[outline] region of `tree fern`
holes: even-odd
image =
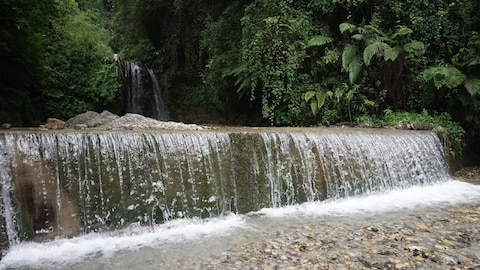
[[[358,28],[354,25],[346,22],[339,24],[339,29],[341,33],[345,33],[343,32],[348,31],[352,32],[356,30]]]
[[[480,78],[473,78],[465,80],[465,87],[472,96],[477,95],[477,94],[480,95]]]
[[[417,41],[413,41],[403,45],[403,50],[407,53],[416,56],[420,56],[424,54],[425,52],[425,45],[421,42]]]
[[[315,46],[321,46],[330,43],[334,41],[333,38],[326,36],[321,35],[317,35],[313,37],[307,42],[306,47],[307,48]]]
[[[407,27],[400,27],[391,37],[391,39],[395,39],[398,36],[405,36],[413,33],[413,30]]]
[[[365,64],[368,65],[369,65],[372,58],[375,55],[381,51],[383,51],[386,49],[390,48],[391,47],[387,44],[383,42],[379,41],[376,41],[366,46],[363,53],[363,59]]]
[[[440,87],[445,86],[451,89],[456,87],[460,85],[465,81],[466,77],[461,71],[454,67],[448,67],[440,66],[438,67],[432,67],[425,70],[422,74],[423,78],[428,81],[433,79],[434,83],[437,88],[442,88]]]
[[[394,61],[396,60],[401,52],[403,52],[403,50],[401,46],[394,46],[396,47],[385,49],[384,52],[384,58],[387,62],[389,60]]]

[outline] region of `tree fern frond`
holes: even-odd
[[[346,22],[339,24],[339,29],[341,33],[345,33],[343,32],[348,31],[352,32],[356,30],[358,28],[354,25]]]
[[[322,35],[317,35],[313,37],[307,42],[306,47],[307,48],[315,46],[321,46],[330,43],[334,41],[334,39],[330,37]]]
[[[413,33],[413,30],[407,27],[402,27],[398,29],[391,37],[393,39],[394,39],[398,36],[405,36]]]
[[[464,82],[466,78],[465,74],[456,68],[452,67],[438,66],[440,67],[432,67],[425,70],[422,75],[425,80],[432,80],[433,78],[434,83],[437,88],[441,88],[443,85],[451,89],[459,86]]]
[[[477,94],[480,95],[480,78],[470,78],[472,79],[465,80],[465,87],[472,96],[477,95]]]
[[[475,57],[477,58],[471,59],[473,60],[469,63],[468,64],[469,66],[478,65],[480,64],[480,56]]]
[[[362,34],[355,34],[354,36],[353,34],[351,38],[355,40],[362,40],[364,39],[364,35]]]
[[[394,46],[396,47],[385,49],[384,52],[384,58],[387,62],[389,60],[394,61],[398,58],[399,54],[403,51],[402,47],[398,46]]]
[[[421,73],[421,77],[426,81],[432,80],[434,76],[435,72],[437,68],[438,67],[431,67],[425,70]]]
[[[425,45],[421,42],[417,41],[413,41],[403,45],[403,49],[406,50],[404,51],[415,56],[420,56],[424,54],[425,52]]]
[[[363,53],[364,63],[367,65],[369,65],[372,58],[375,55],[380,51],[390,48],[390,46],[389,45],[385,43],[380,41],[377,41],[370,44],[366,47],[365,48]]]
[[[458,72],[456,72],[447,77],[446,76],[446,81],[445,85],[449,88],[452,89],[457,87],[463,83],[465,81],[466,77],[462,72],[457,69]]]

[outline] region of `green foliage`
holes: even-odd
[[[437,67],[432,67],[425,70],[422,74],[423,79],[427,81],[433,80],[436,87],[439,88],[445,86],[451,89],[459,86],[465,81],[466,77],[460,70],[454,67],[442,66]]]
[[[138,61],[158,71],[169,99],[180,111],[197,106],[240,124],[271,124],[278,125],[321,124],[326,125],[353,120],[367,123],[381,115],[384,109],[416,111],[426,108],[431,111],[448,112],[472,134],[477,134],[480,129],[480,18],[477,14],[480,7],[480,2],[475,0],[429,1],[316,0],[312,1],[260,0],[199,1],[189,0],[113,0],[19,1],[6,0],[1,10],[0,53],[4,75],[0,80],[0,120],[13,119],[18,123],[25,122],[25,115],[32,115],[65,117],[85,109],[101,108],[116,96],[117,83],[111,55],[115,50],[124,60]]]
[[[465,82],[465,87],[472,96],[479,95],[480,95],[480,79],[476,78],[471,78],[473,79],[466,79]]]
[[[323,106],[324,105],[327,94],[325,91],[308,91],[304,94],[304,98],[306,102],[310,102],[310,107],[313,115],[316,116],[319,111]]]
[[[54,27],[49,32],[50,41],[46,46],[44,54],[45,75],[41,82],[42,92],[46,100],[46,111],[50,117],[67,118],[87,110],[100,110],[115,98],[118,87],[113,59],[113,53],[108,45],[109,35],[104,29],[94,24],[89,13],[80,11],[74,2],[64,2],[57,7],[65,12],[63,17],[58,17],[55,21]]]
[[[463,142],[465,131],[460,124],[452,120],[450,114],[444,112],[438,115],[430,115],[425,109],[420,114],[408,112],[394,112],[386,109],[384,117],[379,121],[383,126],[387,126],[405,129],[426,130],[432,130],[438,133],[441,137],[444,143],[444,146],[449,149],[449,153],[454,157],[460,157],[463,149]]]
[[[248,78],[250,87],[251,99],[260,98],[262,103],[262,116],[272,124],[289,124],[300,117],[300,108],[303,92],[303,88],[299,80],[299,72],[306,53],[305,45],[308,41],[310,25],[308,19],[301,13],[291,7],[283,1],[272,1],[258,0],[246,7],[244,16],[242,20],[242,39],[241,78]]]
[[[321,35],[316,35],[309,39],[306,45],[306,49],[307,48],[318,46],[322,46],[325,45],[334,41],[333,38],[327,36]]]
[[[53,1],[45,0],[31,1],[21,0],[9,1],[2,1],[0,12],[0,60],[2,64],[0,68],[0,116],[0,122],[9,122],[15,125],[29,125],[38,120],[42,110],[41,98],[38,89],[38,81],[41,76],[42,62],[41,54],[42,46],[46,39],[45,33],[50,20],[56,16],[57,12]]]
[[[381,41],[377,40],[373,42],[368,44],[364,49],[363,54],[363,60],[366,66],[370,65],[371,60],[374,55],[378,55],[383,54],[386,49],[391,49],[389,45]],[[390,56],[389,59],[391,58]]]

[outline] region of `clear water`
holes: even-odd
[[[188,219],[174,220],[161,225],[142,227],[133,225],[121,231],[92,233],[69,239],[62,239],[41,243],[23,243],[13,246],[4,256],[0,262],[0,269],[134,269],[171,269],[176,262],[183,261],[191,265],[210,256],[219,255],[224,250],[243,242],[259,241],[279,228],[310,222],[321,224],[325,221],[342,222],[347,218],[360,217],[365,215],[380,218],[388,213],[418,210],[424,208],[475,202],[480,201],[480,186],[457,181],[452,179],[439,183],[415,186],[405,189],[341,199],[334,199],[321,202],[309,202],[301,204],[275,208],[267,208],[241,215],[234,214],[210,219]]]

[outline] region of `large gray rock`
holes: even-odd
[[[80,129],[91,128],[104,129],[108,130],[115,129],[123,129],[127,130],[140,129],[158,129],[181,130],[200,130],[205,129],[201,126],[193,124],[186,124],[179,122],[166,121],[161,121],[147,117],[138,114],[128,113],[121,117],[108,111],[104,111],[99,114],[92,111],[88,111],[78,115],[69,119],[66,123],[68,128]]]
[[[66,126],[69,128],[73,128],[75,125],[80,124],[87,124],[87,122],[98,117],[99,114],[97,112],[91,111],[87,111],[84,113],[82,113],[67,120],[66,122]]]
[[[88,127],[96,127],[101,126],[105,124],[109,123],[121,117],[108,111],[104,110],[102,113],[98,114],[96,118],[91,119],[85,123]]]
[[[139,129],[158,129],[181,130],[200,130],[204,129],[203,127],[198,125],[192,124],[186,124],[179,122],[174,122],[170,121],[166,122],[142,116],[137,114],[128,113],[123,116],[113,121],[101,126],[102,128],[109,129],[124,129],[128,130]]]
[[[83,113],[69,119],[66,123],[68,128],[76,128],[74,127],[80,124],[81,125],[85,125],[88,127],[98,127],[113,121],[121,117],[119,117],[119,116],[110,112],[105,110],[101,113],[100,114],[96,112],[90,111]]]

